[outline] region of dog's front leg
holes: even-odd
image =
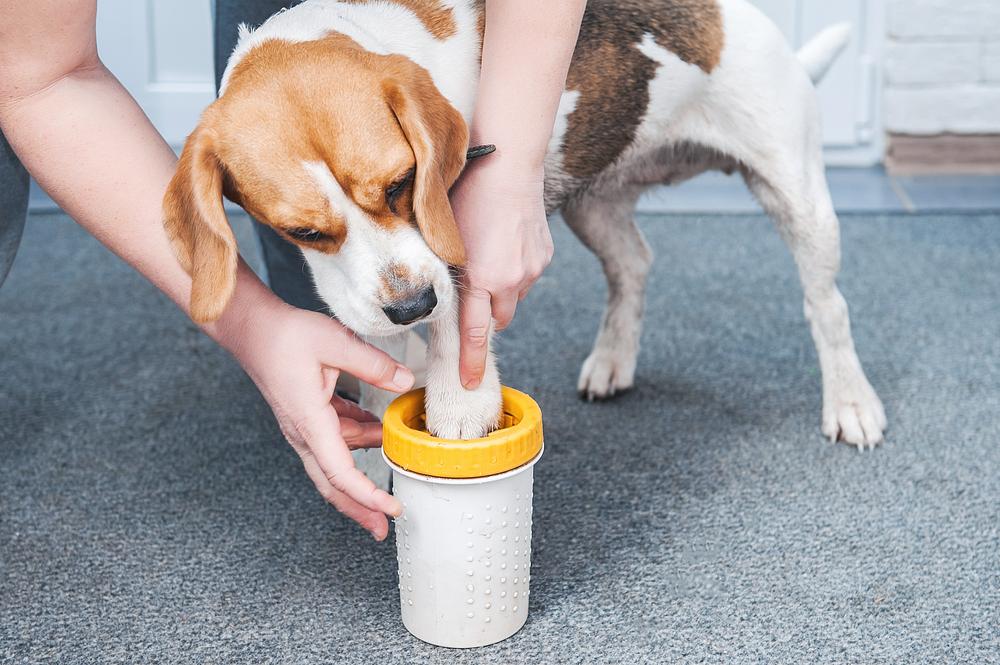
[[[487,357],[483,380],[477,388],[468,390],[462,385],[459,372],[460,337],[456,304],[440,319],[429,324],[429,337],[427,380],[425,403],[428,430],[435,436],[451,439],[466,439],[482,437],[498,427],[502,402],[499,377],[491,348],[492,328],[487,338]]]

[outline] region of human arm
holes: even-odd
[[[174,257],[162,225],[161,202],[177,158],[127,92],[98,59],[95,34],[96,0],[34,0],[4,3],[4,20],[0,24],[0,127],[25,166],[67,213],[187,312],[192,282]],[[354,465],[348,448],[379,444],[382,427],[369,415],[332,394],[341,368],[377,386],[398,392],[409,388],[413,380],[410,372],[387,356],[357,340],[353,334],[325,316],[290,308],[273,295],[241,260],[233,300],[220,319],[201,328],[234,355],[255,382],[274,411],[283,432],[302,459],[308,475],[325,498],[380,539],[388,533],[386,514],[397,515],[402,510],[397,500],[373,485]]]
[[[553,249],[543,202],[544,159],[586,4],[585,0],[563,0],[541,3],[531,0],[493,0],[486,3],[486,20],[480,81],[470,133],[470,144],[492,143],[498,147],[496,153],[471,163],[451,193],[453,210],[466,247],[467,258],[460,318],[461,339],[460,368],[461,383],[468,389],[475,388],[481,380],[485,364],[492,316],[499,330],[509,325],[518,303],[551,260]]]

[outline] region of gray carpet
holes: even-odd
[[[652,279],[637,389],[615,402],[590,405],[579,402],[572,389],[601,311],[604,287],[594,259],[556,222],[557,258],[500,343],[507,382],[536,396],[545,414],[547,453],[536,469],[536,513],[530,618],[521,633],[499,645],[465,653],[434,648],[409,637],[399,622],[392,543],[377,544],[320,501],[251,384],[234,362],[192,327],[164,298],[61,216],[34,216],[0,305],[0,662],[572,663],[987,663],[1000,659],[1000,215],[845,218],[843,290],[852,306],[857,346],[890,417],[889,442],[871,454],[824,442],[819,433],[819,377],[791,260],[767,220],[757,216],[641,219],[658,259]]]

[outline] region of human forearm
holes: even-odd
[[[94,35],[95,0],[34,0],[5,7],[0,29],[0,125],[19,157],[63,209],[189,313],[191,280],[174,255],[162,223],[162,201],[176,164],[175,156],[128,93],[98,61]],[[286,306],[240,261],[233,296],[217,321],[201,327],[237,358],[267,399],[286,438],[302,459],[305,470],[324,498],[382,540],[388,531],[385,514],[398,515],[402,507],[355,468],[348,448],[378,445],[382,429],[375,418],[332,394],[341,368],[382,389],[401,391],[411,388],[413,375],[386,355],[366,345],[329,317]]]
[[[586,0],[555,0],[541,4],[534,0],[489,0],[486,5],[487,18],[482,57],[481,77],[471,131],[472,143],[490,142],[499,146],[496,158],[528,169],[540,171],[574,49]]]
[[[17,91],[5,87],[0,98],[0,125],[26,167],[57,202],[88,231],[147,278],[187,312],[191,281],[174,257],[162,225],[161,200],[177,159],[124,88],[95,58],[49,83],[25,81]],[[223,319],[204,327],[207,333],[234,352],[237,338],[226,333],[244,327],[246,314],[274,298],[245,265],[241,266],[236,297]]]
[[[557,0],[541,3],[531,0],[488,0],[480,80],[470,134],[473,143],[494,143],[498,153],[468,166],[450,197],[467,253],[460,318],[460,373],[462,385],[470,390],[477,389],[487,364],[491,317],[499,330],[511,322],[517,305],[550,261],[553,249],[543,203],[544,160],[582,19],[586,0]]]

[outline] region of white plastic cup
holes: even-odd
[[[426,642],[444,647],[467,648],[489,645],[510,637],[524,625],[528,614],[531,550],[533,467],[542,454],[541,450],[532,460],[514,470],[490,476],[468,479],[450,479],[427,476],[404,470],[384,456],[393,473],[393,493],[403,504],[404,512],[395,522],[402,620],[409,633]]]

